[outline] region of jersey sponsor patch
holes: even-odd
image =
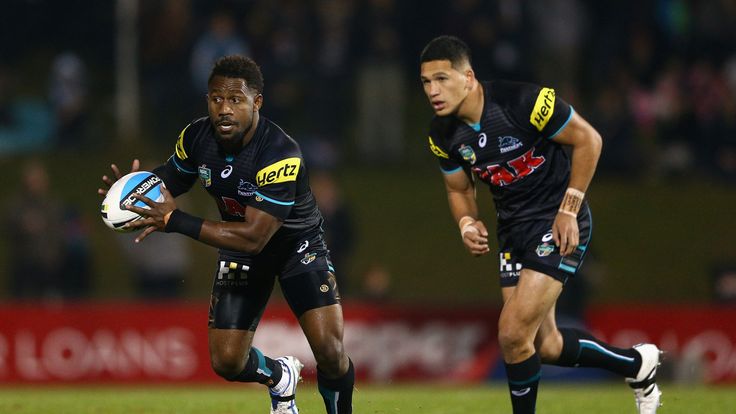
[[[442,158],[449,159],[449,155],[434,143],[431,136],[428,137],[429,146],[432,152],[437,156]]]
[[[296,181],[301,162],[301,159],[297,157],[291,157],[272,164],[260,170],[256,176],[257,185],[260,187],[271,184],[292,181]]]
[[[185,132],[191,124],[189,124],[182,130],[177,141],[175,148],[175,153],[178,158],[182,160],[184,160],[188,158],[188,156],[184,148],[183,139],[184,141],[184,136]]]
[[[555,97],[555,93],[554,89],[548,88],[542,88],[537,97],[535,105],[530,116],[530,122],[535,126],[538,131],[542,131],[552,117],[554,111]]]

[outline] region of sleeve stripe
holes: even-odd
[[[174,155],[173,154],[170,158],[173,162],[178,170],[184,173],[191,174],[197,174],[197,172],[195,171],[191,171],[181,166],[176,160],[176,156]]]
[[[567,125],[575,112],[574,108],[570,105],[570,113],[567,119],[562,125],[555,133],[548,137],[548,139],[552,139],[560,133]]]
[[[441,171],[446,175],[452,174],[458,172],[462,170],[462,167],[458,167],[454,169],[450,170],[446,170],[441,167],[440,166]]]
[[[294,201],[288,202],[279,201],[268,197],[264,195],[257,191],[254,193],[265,200],[275,204],[288,206],[296,204],[295,203]]]

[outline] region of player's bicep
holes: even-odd
[[[474,186],[472,181],[464,169],[461,168],[451,172],[447,172],[443,173],[445,186],[448,193],[474,193]]]
[[[573,113],[569,121],[552,139],[556,142],[563,145],[578,146],[588,144],[592,140],[599,140],[600,138],[597,132],[583,117],[576,113]]]

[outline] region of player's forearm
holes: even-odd
[[[459,222],[464,217],[468,216],[477,220],[478,214],[478,210],[475,198],[474,191],[468,191],[462,192],[455,191],[447,193],[450,210],[455,222]]]
[[[268,242],[268,238],[256,231],[252,226],[245,222],[217,222],[205,220],[200,235],[199,240],[204,243],[214,247],[230,250],[240,251],[250,254],[258,254]]]
[[[166,231],[184,234],[201,242],[217,248],[244,252],[251,254],[258,254],[267,243],[270,237],[247,222],[217,222],[203,219],[186,214],[176,209],[166,220]]]
[[[570,179],[568,187],[578,190],[582,192],[586,192],[589,185],[595,172],[597,164],[602,148],[602,140],[600,135],[594,129],[590,128],[586,133],[586,139],[581,140],[573,146],[572,155],[572,162]]]

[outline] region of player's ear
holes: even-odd
[[[262,107],[263,101],[263,95],[261,94],[257,94],[254,98],[254,111],[258,111]]]
[[[473,86],[475,81],[475,76],[474,71],[471,69],[473,68],[470,68],[466,69],[465,74],[466,83],[465,85],[466,89],[472,89]]]

